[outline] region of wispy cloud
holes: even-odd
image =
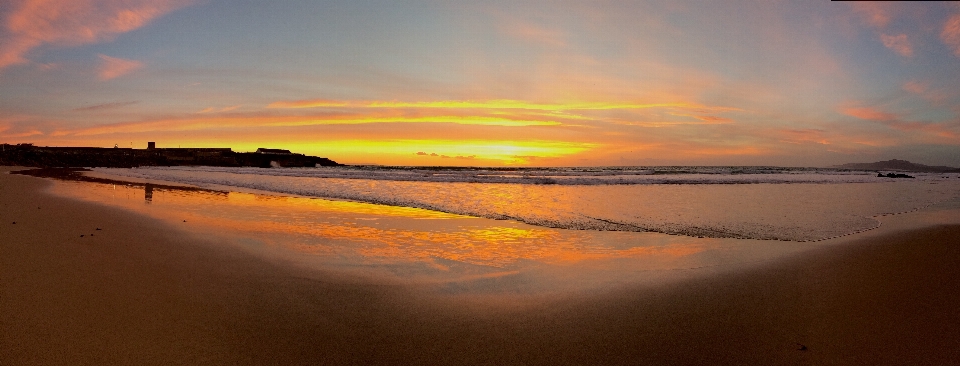
[[[947,98],[947,94],[942,90],[932,89],[929,82],[923,82],[915,80],[909,80],[902,85],[902,89],[908,92],[919,96],[936,104],[942,104]]]
[[[205,113],[220,112],[227,112],[235,110],[241,107],[243,105],[236,105],[232,106],[224,107],[221,108],[209,107],[199,111],[196,113],[201,113],[201,114]]]
[[[886,4],[878,2],[854,2],[850,4],[856,12],[869,24],[876,27],[881,28],[885,27],[890,22],[891,18],[889,4]]]
[[[100,80],[110,80],[130,73],[143,67],[143,63],[139,61],[112,57],[100,54],[101,64],[98,71],[98,76]]]
[[[903,136],[904,139],[928,139],[931,137],[939,138],[938,143],[947,143],[956,145],[960,145],[960,122],[939,123],[924,121],[914,121],[906,120],[897,114],[886,112],[870,107],[847,107],[840,110],[844,114],[864,120],[875,122],[886,126],[898,131],[907,132],[921,132],[922,134],[915,136]]]
[[[597,110],[640,109],[655,108],[674,108],[693,109],[705,111],[736,111],[741,109],[737,108],[718,106],[709,106],[692,103],[679,102],[675,103],[641,103],[619,102],[582,102],[560,103],[534,103],[515,100],[459,101],[455,100],[441,101],[411,102],[389,101],[334,101],[323,99],[316,99],[312,100],[279,101],[269,104],[267,108],[311,108],[334,107],[373,108],[415,108],[470,109],[516,109],[548,111]]]
[[[882,32],[891,22],[896,14],[894,6],[889,3],[875,2],[854,2],[851,5],[856,13],[858,13],[864,21],[876,30],[883,45],[889,49],[904,57],[913,57],[914,53],[913,45],[908,35],[902,33],[893,35]]]
[[[253,127],[295,127],[329,125],[406,123],[417,124],[444,123],[467,125],[502,126],[556,126],[562,123],[545,120],[519,120],[506,117],[464,116],[369,116],[347,115],[297,116],[280,116],[217,115],[209,117],[197,118],[172,118],[149,121],[116,123],[76,129],[64,129],[54,132],[60,136],[86,136],[117,133],[127,133],[157,131],[190,131]]]
[[[841,109],[841,113],[863,120],[884,121],[894,120],[898,118],[898,116],[894,114],[885,112],[869,107],[845,107]]]
[[[885,47],[894,51],[904,57],[913,57],[913,47],[906,34],[893,35],[881,34],[881,39]]]
[[[126,106],[132,105],[138,103],[138,101],[125,101],[123,102],[116,102],[106,103],[76,108],[71,111],[78,112],[86,112],[103,110],[119,108]]]
[[[561,47],[566,46],[566,41],[563,32],[555,29],[550,29],[533,23],[514,21],[506,24],[500,27],[501,32],[511,37],[525,41],[557,47]]]
[[[946,21],[940,35],[943,42],[953,50],[955,56],[960,57],[960,14],[954,14]]]
[[[113,40],[117,35],[140,28],[154,19],[178,8],[188,5],[190,0],[19,0],[10,5],[13,10],[7,18],[4,25],[6,31],[0,40],[0,69],[13,65],[28,62],[28,54],[33,50],[43,45],[74,46],[104,42]]]

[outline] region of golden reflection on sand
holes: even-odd
[[[604,271],[621,270],[626,266],[632,271],[696,266],[696,255],[718,248],[715,242],[657,234],[563,230],[529,225],[513,221],[484,219],[420,209],[331,200],[244,193],[178,189],[139,184],[107,184],[84,182],[58,182],[50,189],[56,194],[120,207],[153,217],[206,237],[215,237],[242,244],[301,258],[311,258],[312,263],[340,268],[372,267],[389,268],[400,277],[417,276],[428,282],[467,281],[516,276],[530,270],[542,271],[546,268],[588,268]],[[652,241],[641,235],[659,235]]]

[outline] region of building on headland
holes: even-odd
[[[293,153],[288,150],[259,148],[257,152],[235,152],[230,148],[157,148],[155,142],[148,142],[147,149],[84,147],[40,147],[29,144],[0,144],[0,165],[13,165],[51,167],[111,167],[204,165],[205,166],[217,166],[292,167],[336,166],[341,165],[330,159]]]
[[[262,154],[287,155],[294,155],[290,150],[280,149],[260,148],[259,147],[255,153]]]

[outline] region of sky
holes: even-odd
[[[495,166],[745,165],[818,166],[897,159],[932,165],[960,166],[960,5],[953,3],[782,1],[505,1],[7,0],[0,2],[0,143],[30,143],[43,146],[145,147],[152,140],[160,147],[229,147],[240,152],[272,147],[329,158],[344,164]]]

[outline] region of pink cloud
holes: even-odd
[[[894,36],[885,34],[881,34],[881,39],[885,47],[886,47],[905,57],[913,57],[913,48],[906,34],[901,34]]]
[[[943,90],[931,89],[929,82],[922,82],[915,80],[909,80],[902,85],[903,90],[919,96],[936,104],[942,103],[947,99],[947,95]]]
[[[816,129],[783,129],[775,131],[780,137],[779,141],[793,144],[808,143],[815,143],[823,145],[828,145],[831,143],[827,138],[824,130]]]
[[[101,54],[100,57],[102,61],[98,71],[98,75],[101,80],[110,80],[127,74],[143,67],[143,63],[139,61],[111,57]]]
[[[884,112],[868,107],[847,107],[840,110],[843,114],[865,120],[884,121],[894,120],[898,118],[895,114]]]
[[[929,87],[929,83],[921,82],[914,80],[910,80],[905,82],[902,87],[904,90],[914,94],[923,94]]]
[[[960,129],[957,123],[949,125],[936,123],[913,121],[884,121],[883,124],[900,131],[918,131],[937,136],[947,140],[942,142],[951,143],[955,145],[960,145]]]
[[[52,0],[19,0],[10,6],[13,10],[4,23],[6,33],[0,41],[0,69],[16,64],[26,63],[28,53],[41,45],[48,44],[62,46],[74,46],[111,41],[118,35],[142,27],[152,20],[169,12],[188,4],[190,0],[72,0],[68,1]]]
[[[955,14],[948,19],[944,25],[940,36],[942,40],[947,46],[951,48],[956,56],[960,58],[960,14]]]
[[[866,22],[875,27],[882,28],[886,26],[891,20],[890,10],[888,4],[886,4],[875,2],[855,2],[850,4],[855,11],[863,17]]]

